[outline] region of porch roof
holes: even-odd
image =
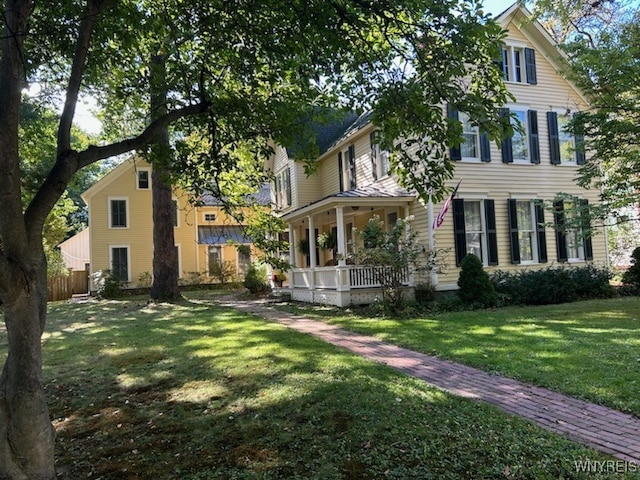
[[[198,226],[198,244],[211,245],[223,245],[232,242],[243,244],[247,244],[252,243],[251,239],[244,235],[243,228],[240,226]]]
[[[282,218],[286,221],[291,221],[306,215],[312,214],[317,210],[322,210],[328,207],[342,206],[374,206],[382,202],[386,205],[402,205],[412,201],[418,196],[399,187],[391,188],[372,184],[325,197],[307,205],[286,213]]]

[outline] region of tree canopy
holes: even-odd
[[[30,0],[5,0],[3,14],[0,59],[0,293],[10,349],[0,378],[0,478],[54,478],[53,437],[42,383],[40,338],[46,323],[46,263],[42,238],[46,220],[77,172],[99,161],[134,151],[146,151],[159,134],[171,126],[176,145],[192,136],[208,141],[169,166],[173,173],[180,172],[195,190],[210,188],[213,174],[234,170],[240,152],[258,160],[271,153],[271,142],[285,145],[305,132],[304,118],[334,109],[371,109],[385,146],[395,151],[391,161],[402,182],[424,195],[444,196],[444,181],[452,175],[453,166],[446,156],[448,147],[462,142],[461,126],[442,115],[444,103],[471,114],[493,138],[501,134],[497,111],[508,97],[495,61],[500,55],[501,29],[482,12],[477,1],[439,0],[286,0],[205,0],[102,0],[34,2]],[[19,160],[28,140],[20,135],[24,87],[37,83],[44,105],[63,104],[55,129],[55,159],[33,186],[25,208],[22,181],[27,169]],[[102,110],[105,134],[88,145],[75,143],[72,127],[78,101],[83,94],[95,97]],[[165,59],[164,100],[156,112],[151,108],[150,59],[156,55]]]

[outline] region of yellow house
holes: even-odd
[[[451,158],[455,163],[455,177],[448,185],[452,188],[462,181],[442,225],[433,225],[444,204],[421,203],[414,193],[402,189],[389,171],[388,153],[380,150],[373,140],[374,129],[367,114],[345,118],[343,122],[320,129],[317,134],[319,174],[309,177],[285,148],[279,148],[267,167],[275,175],[274,192],[276,206],[289,228],[291,271],[289,275],[292,299],[337,305],[368,303],[378,294],[378,289],[365,267],[332,262],[331,253],[317,248],[317,235],[332,231],[337,239],[338,258],[345,253],[354,227],[361,230],[374,213],[391,226],[398,218],[413,217],[412,225],[425,249],[448,253],[443,271],[430,277],[430,283],[437,291],[457,289],[460,260],[468,253],[474,253],[481,258],[488,271],[546,267],[559,264],[607,264],[606,240],[601,231],[591,237],[584,237],[580,231],[554,228],[573,212],[575,206],[558,196],[560,191],[579,197],[581,202],[597,202],[597,192],[583,189],[575,181],[578,166],[585,160],[573,147],[581,141],[564,133],[563,126],[573,113],[589,107],[585,97],[559,73],[563,67],[559,50],[539,23],[528,20],[528,11],[515,4],[496,19],[507,32],[503,49],[502,66],[506,86],[517,100],[503,108],[504,115],[516,115],[524,129],[498,146],[488,142],[465,115],[443,106],[443,114],[457,117],[463,124],[465,143],[451,150]],[[298,248],[301,238],[309,244],[304,253]],[[408,275],[404,282],[410,287],[416,281]],[[554,203],[555,212],[542,207]]]
[[[107,270],[124,281],[129,288],[148,285],[152,274],[153,242],[152,197],[152,166],[145,161],[134,157],[123,162],[84,193],[82,197],[89,209],[89,226],[90,264],[91,273]],[[216,271],[224,264],[235,278],[242,278],[256,252],[250,240],[244,236],[242,226],[224,211],[219,200],[209,196],[201,199],[199,207],[192,204],[188,194],[176,188],[174,192],[175,216],[174,233],[179,265],[180,279],[182,284],[217,281]],[[270,200],[269,190],[265,188],[256,194],[256,198],[262,205],[268,205]]]

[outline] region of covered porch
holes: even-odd
[[[373,215],[377,215],[384,221],[387,228],[391,228],[397,219],[409,216],[411,204],[416,196],[400,189],[384,189],[373,185],[330,196],[286,214],[282,217],[288,223],[289,237],[289,261],[293,267],[287,274],[292,300],[340,306],[372,303],[380,293],[380,287],[374,267],[347,264],[346,257],[351,245],[361,242],[354,230],[362,230]],[[414,284],[409,272],[404,272],[401,281],[409,290]],[[325,241],[317,241],[322,236]]]

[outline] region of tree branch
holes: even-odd
[[[91,146],[85,150],[78,153],[78,168],[82,168],[97,161],[116,156],[133,150],[140,149],[150,144],[162,128],[182,118],[204,112],[210,107],[209,102],[202,102],[177,109],[169,112],[165,115],[152,122],[141,134],[135,137],[123,140],[119,142],[104,146]]]
[[[59,125],[57,141],[57,152],[58,156],[70,149],[71,135],[71,129],[83,76],[85,70],[91,38],[100,12],[109,1],[93,0],[88,0],[86,5],[85,12],[80,25],[76,47],[74,54],[69,81],[66,92],[66,98]]]
[[[90,146],[86,150],[79,152],[69,149],[58,154],[56,162],[52,169],[26,210],[24,215],[30,241],[38,241],[45,219],[64,192],[72,176],[80,169],[98,161],[144,147],[150,144],[158,133],[166,126],[181,118],[206,111],[209,107],[208,101],[198,104],[190,105],[170,112],[151,123],[140,135],[107,146]]]

